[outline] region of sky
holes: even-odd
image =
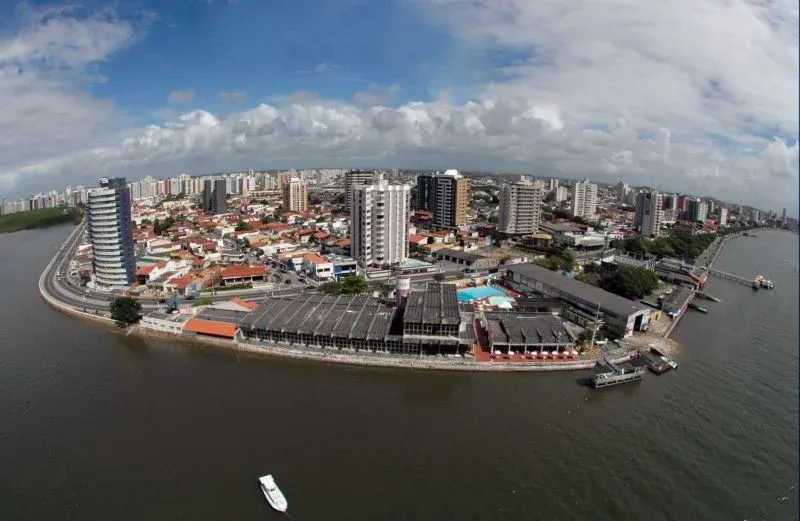
[[[798,0],[594,0],[590,3],[547,0],[176,0],[75,1],[69,4],[0,0],[0,196],[16,197],[71,185],[93,185],[100,176],[123,176],[134,181],[148,174],[163,177],[185,172],[196,175],[244,169],[315,168],[422,168],[525,173],[543,177],[586,178],[698,194],[798,215]]]

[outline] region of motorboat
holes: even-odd
[[[272,508],[280,512],[286,512],[288,506],[288,502],[280,489],[277,485],[272,475],[267,475],[259,478],[259,482],[263,493]]]

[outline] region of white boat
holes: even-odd
[[[260,485],[263,493],[272,508],[280,512],[286,512],[288,507],[288,503],[285,497],[273,479],[272,475],[267,475],[259,478]]]

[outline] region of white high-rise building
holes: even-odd
[[[567,187],[563,186],[557,186],[555,192],[555,202],[560,203],[566,201],[568,198],[568,191]]]
[[[544,188],[541,182],[537,181],[532,183],[512,183],[503,185],[500,192],[500,206],[498,224],[498,232],[509,234],[531,234],[537,232],[541,219],[542,201]]]
[[[572,212],[573,217],[581,217],[588,220],[593,220],[596,216],[596,212],[598,192],[598,186],[586,180],[575,183],[573,187]]]
[[[350,228],[351,254],[361,266],[406,265],[408,257],[408,229],[411,187],[407,185],[391,185],[380,174],[370,185],[354,185],[351,192]]]
[[[100,179],[100,188],[92,190],[88,195],[88,231],[92,247],[94,282],[98,288],[108,290],[128,287],[135,279],[136,265],[132,234],[131,207],[131,193],[124,178],[106,179]]]
[[[721,208],[720,210],[720,214],[718,222],[718,225],[721,227],[727,226],[728,215],[728,211],[727,208]]]

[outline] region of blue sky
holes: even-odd
[[[350,101],[356,92],[368,90],[386,90],[392,85],[399,86],[393,102],[400,104],[413,100],[426,101],[442,89],[479,80],[456,51],[451,34],[446,27],[426,22],[415,5],[389,0],[379,2],[322,0],[303,1],[225,0],[180,0],[172,2],[154,2],[145,6],[157,14],[140,43],[116,55],[101,68],[108,81],[92,86],[95,95],[113,99],[136,120],[147,119],[147,112],[165,106],[170,92],[192,88],[196,94],[195,102],[186,104],[217,112],[233,109],[220,101],[221,91],[245,91],[248,104],[256,104],[298,91],[310,91],[323,98]]]
[[[599,0],[584,4],[557,0],[215,0],[75,0],[66,8],[40,0],[0,0],[0,99],[12,100],[0,114],[0,192],[20,194],[91,181],[101,175],[158,176],[248,168],[379,167],[499,171],[655,186],[682,192],[713,193],[728,200],[770,207],[796,207],[798,175],[798,20],[796,0],[674,0],[669,4],[636,0]]]

